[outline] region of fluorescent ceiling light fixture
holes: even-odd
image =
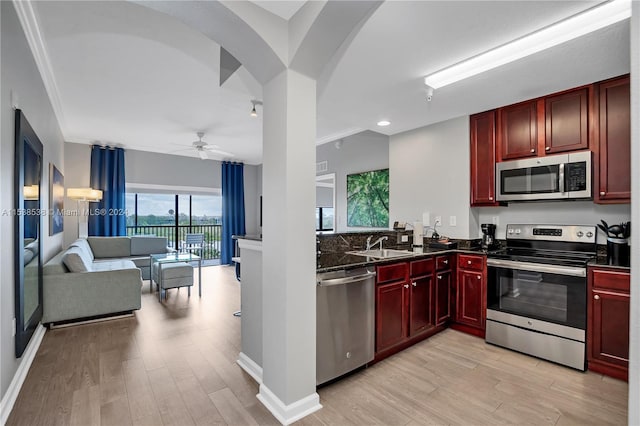
[[[631,0],[613,0],[562,21],[488,51],[427,76],[424,81],[426,85],[437,89],[542,51],[627,19],[631,17]]]
[[[390,121],[386,120],[382,120],[378,122],[377,125],[381,127],[389,126],[391,124]]]

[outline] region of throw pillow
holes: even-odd
[[[85,252],[81,248],[77,247],[70,247],[63,256],[62,260],[66,267],[68,268],[70,272],[86,272],[91,271],[91,262]]]
[[[73,242],[70,246],[71,247],[77,247],[83,250],[92,263],[95,258],[94,255],[88,242],[86,239],[77,239],[77,240]]]

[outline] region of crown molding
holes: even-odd
[[[44,39],[38,21],[37,15],[30,0],[13,0],[13,4],[15,8],[20,22],[42,79],[63,136],[67,134],[66,124],[60,99],[59,92]]]

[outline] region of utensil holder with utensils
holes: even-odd
[[[626,238],[616,238],[609,237],[607,240],[607,262],[609,265],[620,266],[630,266],[630,249]]]
[[[607,262],[609,265],[620,266],[630,266],[630,249],[628,243],[628,239],[631,234],[631,222],[623,222],[618,225],[613,225],[609,226],[606,221],[601,220],[601,224],[597,224],[597,227],[605,233],[607,237]]]

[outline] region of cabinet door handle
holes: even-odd
[[[409,288],[409,284],[405,284],[404,287],[405,288],[409,289],[407,288]]]
[[[481,278],[480,274],[479,276],[478,274],[477,279],[480,280]]]
[[[416,287],[417,285],[417,283],[415,282],[413,282],[411,283],[413,287]]]
[[[468,262],[468,265],[470,265],[472,264],[472,261],[468,260],[467,264]]]
[[[438,275],[437,278],[438,280],[442,279],[442,275]]]
[[[548,145],[545,149],[545,151],[549,151],[550,149],[550,148]]]
[[[607,193],[605,191],[601,191],[600,194],[602,196],[603,196]]]
[[[594,294],[594,299],[597,300],[601,299],[600,298],[600,296],[596,294],[595,296]]]
[[[535,153],[535,149],[532,148],[530,151],[531,153]]]
[[[448,260],[449,259],[443,261],[443,262],[445,265],[448,264]]]
[[[489,199],[491,201],[493,201],[493,197],[490,196]]]

